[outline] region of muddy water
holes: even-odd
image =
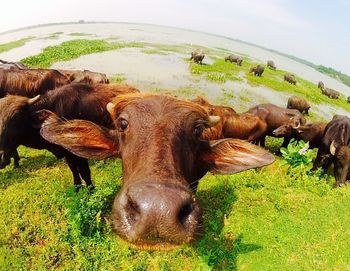
[[[287,58],[260,48],[240,42],[229,39],[208,34],[178,29],[166,27],[136,24],[118,23],[95,23],[93,24],[66,24],[49,26],[33,28],[0,35],[0,43],[12,41],[23,37],[34,36],[36,37],[50,34],[56,32],[64,32],[65,35],[61,35],[58,40],[48,40],[36,43],[36,41],[21,49],[19,48],[13,53],[0,54],[0,58],[13,60],[17,60],[25,56],[35,54],[47,45],[56,44],[64,40],[71,38],[80,38],[76,37],[66,36],[66,34],[77,32],[92,34],[102,38],[107,38],[116,36],[125,41],[141,41],[153,43],[172,44],[197,44],[214,48],[218,47],[248,55],[253,58],[265,62],[269,59],[273,59],[278,68],[287,70],[315,83],[321,80],[328,86],[344,93],[350,95],[350,88],[334,79],[322,74],[307,66]]]

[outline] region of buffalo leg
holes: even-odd
[[[12,154],[13,153],[6,151],[5,150],[2,154],[0,164],[0,169],[4,168],[11,163],[11,159],[10,161]]]
[[[89,190],[93,190],[94,188],[94,186],[91,179],[91,172],[88,163],[87,159],[80,158],[76,158],[78,159],[77,161],[79,173],[81,177],[85,182]]]
[[[15,150],[12,154],[13,159],[14,157],[14,166],[15,168],[19,167],[19,161],[20,159],[17,149],[15,149]]]
[[[76,159],[76,157],[71,156],[67,156],[66,159],[66,161],[73,175],[73,180],[75,186],[78,191],[81,186],[81,179],[79,173],[78,165]]]

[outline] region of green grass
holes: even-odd
[[[112,83],[121,83],[125,81],[127,79],[124,74],[116,74],[111,77],[109,77],[109,82]]]
[[[29,37],[25,38],[10,42],[6,43],[0,44],[0,53],[2,53],[13,49],[16,48],[24,46],[26,43],[27,42],[33,39],[33,37]]]
[[[120,161],[91,162],[92,175],[97,189],[90,197],[85,190],[75,194],[72,185],[71,174],[65,163],[57,160],[48,152],[20,148],[21,167],[15,170],[11,166],[0,171],[0,262],[1,270],[189,270],[346,270],[350,268],[350,230],[349,226],[350,186],[336,189],[332,189],[333,178],[326,175],[312,174],[305,168],[290,169],[282,164],[281,159],[271,166],[258,170],[252,170],[229,176],[215,176],[208,174],[201,180],[197,196],[203,209],[204,223],[204,234],[195,244],[182,246],[171,251],[145,251],[136,249],[115,235],[107,222],[114,196],[120,190],[122,171]],[[278,149],[281,140],[269,139],[268,143],[271,150]]]
[[[73,40],[67,41],[55,46],[50,46],[45,48],[42,53],[34,56],[30,56],[23,59],[20,61],[22,62],[30,67],[36,67],[45,68],[50,67],[53,63],[61,61],[66,61],[77,58],[80,56],[95,53],[119,49],[127,47],[143,47],[143,43],[133,42],[128,43],[118,42],[108,42],[104,40],[98,40],[77,39]]]
[[[93,36],[93,34],[78,32],[72,32],[74,33],[70,33],[67,35],[76,37],[87,36]]]

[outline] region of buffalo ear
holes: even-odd
[[[210,147],[202,154],[201,159],[206,165],[209,171],[215,174],[232,174],[240,172],[246,170],[260,167],[268,165],[274,162],[275,159],[273,155],[264,149],[245,141],[237,139],[223,139],[219,140],[214,140],[209,143]]]
[[[73,120],[65,121],[61,119],[53,113],[47,110],[42,110],[37,112],[37,117],[42,121],[40,133],[43,138],[49,142],[61,146],[76,155],[88,159],[104,159],[113,156],[118,156],[119,152],[118,139],[114,136],[112,131],[88,121],[80,120]]]

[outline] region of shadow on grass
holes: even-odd
[[[226,219],[232,210],[232,206],[238,198],[235,194],[234,187],[227,182],[226,182],[207,190],[198,192],[197,194],[203,208],[204,228],[204,235],[194,246],[200,258],[215,270],[237,270],[237,259],[238,255],[248,253],[263,248],[256,244],[247,244],[243,242],[243,234],[224,233],[224,228]]]
[[[56,165],[60,161],[53,156],[39,155],[38,156],[22,157],[20,161],[20,164],[18,168],[13,168],[13,164],[9,165],[4,169],[0,169],[0,188],[4,189],[13,184],[18,183],[23,183],[26,179],[30,177],[33,172],[46,167],[50,167]]]

